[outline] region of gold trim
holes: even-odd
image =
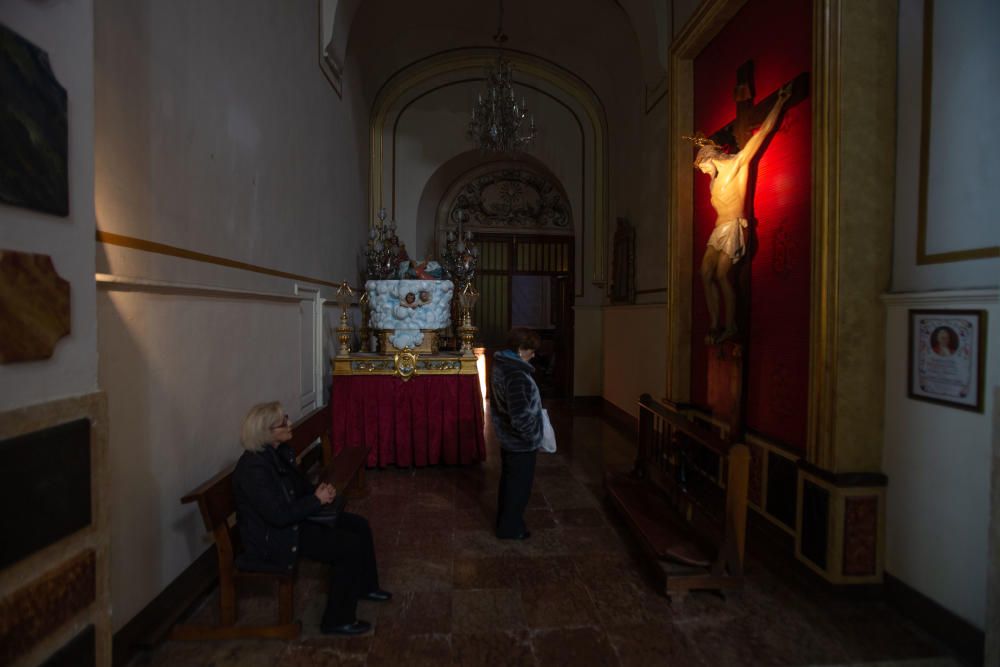
[[[667,297],[667,356],[666,389],[668,400],[686,404],[690,398],[691,333],[691,284],[694,268],[691,253],[693,217],[693,170],[691,166],[690,146],[671,139],[670,181],[671,185],[668,212],[668,228],[666,253],[669,258]],[[693,120],[694,59],[748,0],[708,0],[701,4],[676,37],[670,50],[669,137],[676,138],[694,133]]]
[[[338,287],[340,284],[319,279],[272,269],[234,260],[189,250],[169,245],[104,231],[96,230],[96,242],[195,261],[210,264],[243,270],[257,273],[333,287]]]
[[[836,390],[837,382],[839,287],[839,250],[841,129],[840,124],[841,84],[841,15],[840,0],[814,0],[813,11],[812,133],[813,145],[812,170],[812,219],[809,387],[805,460],[822,468],[832,469],[836,439]]]
[[[405,380],[414,375],[477,375],[476,357],[465,357],[461,355],[445,353],[421,355],[407,349],[391,356],[353,353],[348,356],[331,358],[331,364],[334,376],[364,376],[368,375],[389,376],[396,376]],[[413,367],[411,371],[401,371],[399,367],[399,359],[408,353],[413,359]]]
[[[600,100],[584,81],[570,72],[546,60],[516,51],[506,50],[504,55],[519,71],[546,82],[565,93],[579,104],[586,114],[593,134],[591,147],[594,156],[592,197],[593,217],[594,263],[592,282],[603,283],[606,279],[607,261],[606,236],[608,213],[608,135],[606,115]],[[384,158],[383,138],[388,114],[408,92],[435,77],[464,70],[475,70],[479,79],[482,70],[495,62],[495,50],[478,48],[463,48],[437,54],[413,63],[394,74],[377,93],[370,118],[369,220],[373,220],[375,212],[382,206]],[[587,219],[582,211],[579,219],[583,222]]]
[[[929,158],[933,89],[933,38],[934,0],[924,0],[923,65],[921,134],[920,141],[920,167],[918,193],[917,265],[947,263],[1000,257],[1000,246],[990,246],[964,250],[928,254],[926,246],[927,224],[927,207]]]

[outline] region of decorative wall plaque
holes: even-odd
[[[45,359],[51,357],[55,346],[62,337],[69,334],[71,321],[70,284],[57,274],[50,256],[44,255],[0,250],[0,323],[0,363]]]
[[[69,215],[67,162],[68,144],[67,93],[54,76],[46,53],[0,23],[0,107],[0,201],[61,216]]]
[[[557,186],[544,177],[524,169],[501,169],[476,178],[466,184],[455,198],[449,210],[449,222],[457,226],[461,222],[467,225],[489,227],[538,228],[572,233],[570,208],[565,196]],[[462,215],[469,216],[464,220],[459,220]]]

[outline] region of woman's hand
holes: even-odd
[[[317,487],[314,495],[320,500],[321,504],[325,505],[331,503],[336,496],[336,490],[334,486],[328,483],[322,483]]]

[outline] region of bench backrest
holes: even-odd
[[[710,428],[684,414],[681,406],[660,404],[648,394],[643,394],[640,399],[638,464],[644,477],[663,491],[690,516],[693,509],[697,508],[702,516],[717,524],[720,545],[719,556],[733,575],[742,572],[746,525],[749,451],[746,445],[729,441]],[[725,496],[718,498],[720,487]]]

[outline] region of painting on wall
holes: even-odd
[[[983,410],[983,369],[986,318],[986,311],[936,310],[911,310],[909,320],[909,374],[908,395],[913,398],[979,412]]]
[[[67,95],[50,68],[48,54],[0,23],[0,202],[66,217],[69,211],[67,158],[68,146]]]

